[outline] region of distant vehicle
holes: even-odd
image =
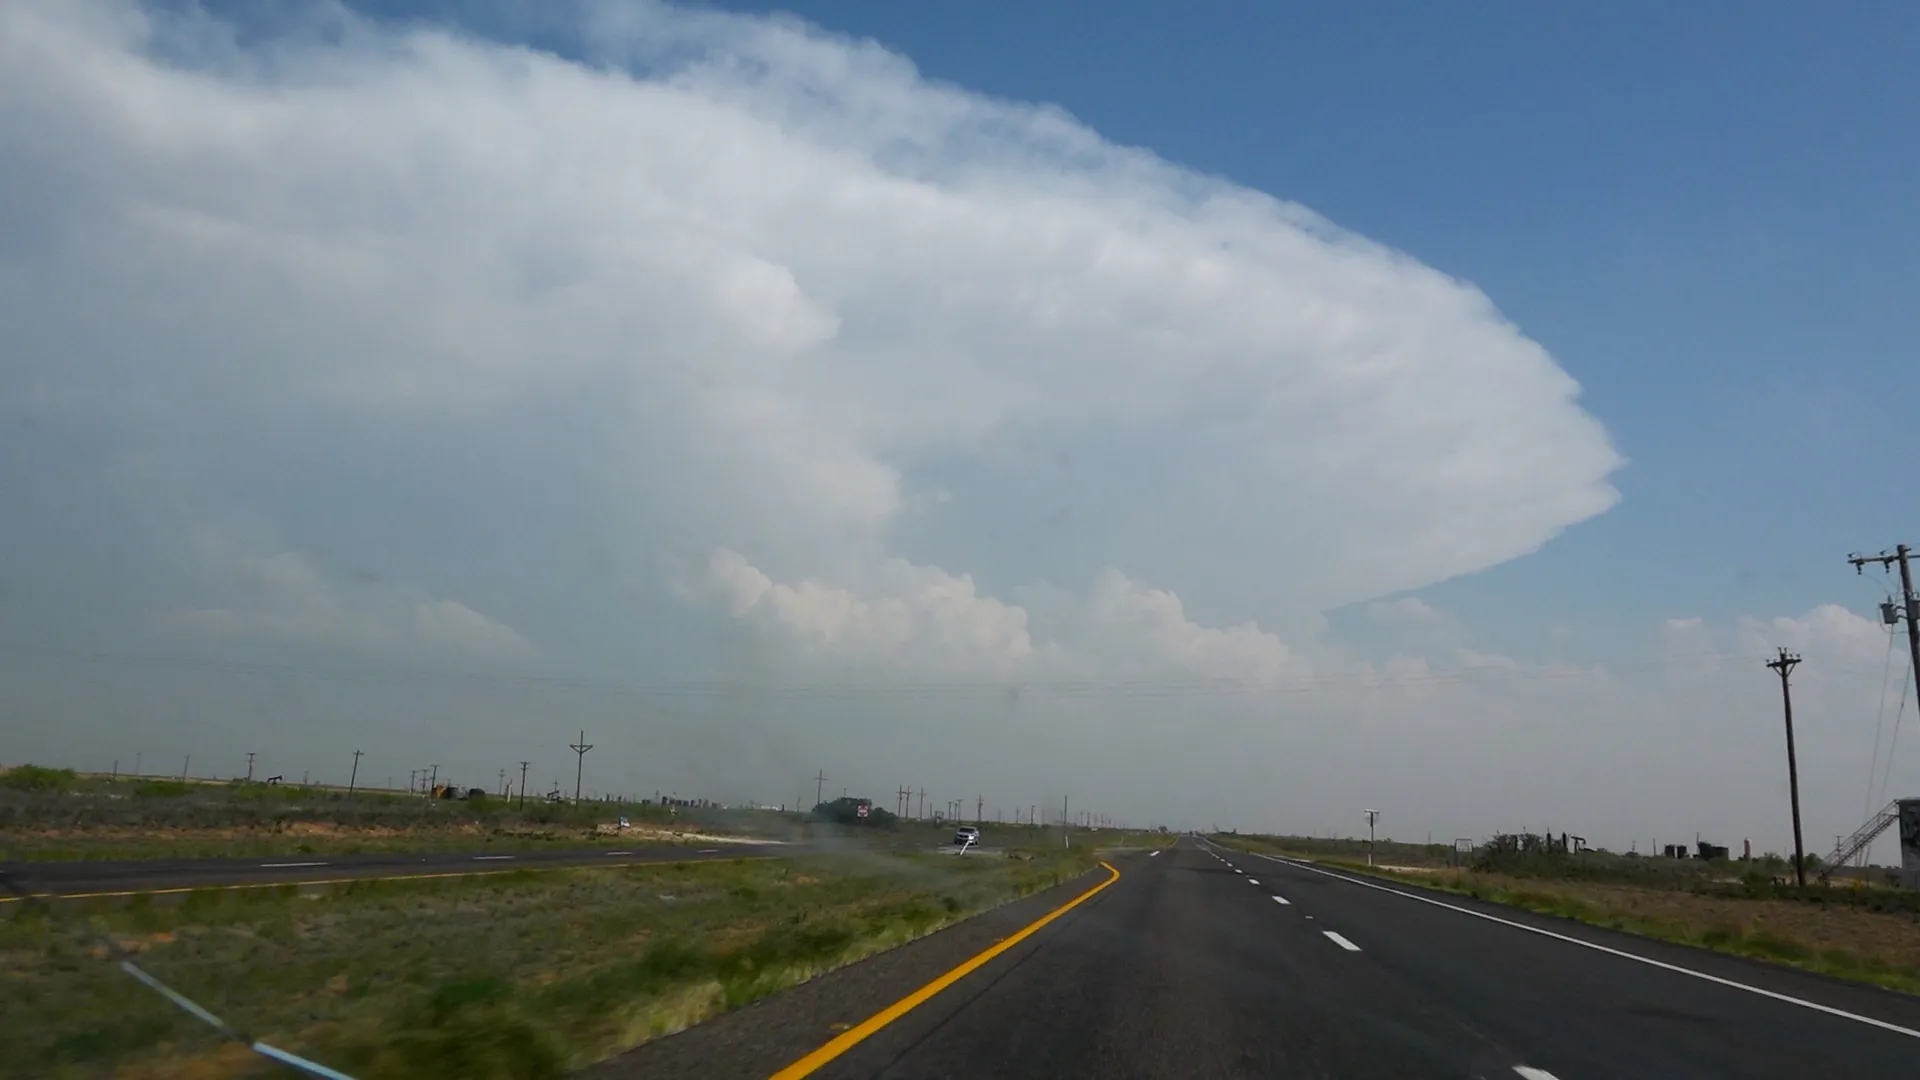
[[[977,846],[980,841],[980,832],[977,827],[969,826],[964,826],[957,829],[954,835],[953,842],[954,846],[966,846],[970,845]]]

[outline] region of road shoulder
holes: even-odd
[[[586,1080],[636,1080],[640,1078],[765,1078],[1075,897],[1106,876],[1106,871],[1096,868],[1059,885],[981,913],[918,940],[820,976],[782,993],[607,1059],[576,1074]]]

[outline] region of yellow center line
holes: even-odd
[[[728,859],[705,859],[641,860],[632,862],[609,864],[601,862],[564,864],[555,866],[526,866],[508,869],[442,872],[392,875],[368,874],[351,877],[195,885],[191,886],[68,893],[34,893],[32,898],[44,900],[67,900],[177,894],[205,891],[224,891],[265,888],[333,885],[369,881],[404,881],[532,873],[597,868],[621,868],[766,860],[776,856],[741,856]],[[0,897],[0,904],[17,902],[28,898],[17,896]]]
[[[1111,876],[1015,933],[971,958],[774,1074],[771,1080],[798,1080],[811,1074],[962,978],[1016,945],[1053,921],[1118,881],[1121,873],[1109,863],[1100,862]]]

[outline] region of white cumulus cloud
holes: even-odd
[[[645,3],[554,8],[583,61],[424,23],[391,24],[321,4],[244,33],[207,14],[117,0],[13,0],[0,8],[0,389],[34,421],[0,432],[0,452],[45,470],[28,513],[0,519],[0,539],[21,564],[81,591],[107,561],[134,581],[109,605],[67,604],[70,619],[181,591],[163,527],[95,498],[123,454],[189,493],[166,526],[242,513],[272,545],[229,545],[163,614],[196,631],[298,642],[397,642],[484,657],[555,659],[556,627],[641,679],[705,670],[744,633],[758,648],[719,660],[1038,686],[1145,678],[1168,686],[1337,687],[1250,706],[1224,688],[1191,713],[1091,709],[1023,690],[1002,734],[980,733],[981,755],[1019,746],[1024,769],[1095,759],[1085,731],[1204,729],[1245,740],[1247,766],[1316,751],[1331,777],[1381,717],[1423,733],[1495,727],[1516,696],[1463,705],[1430,688],[1416,716],[1411,692],[1365,697],[1348,690],[1437,675],[1423,655],[1366,664],[1314,645],[1322,612],[1465,575],[1523,555],[1614,505],[1621,459],[1568,373],[1473,286],[1296,205],[1111,142],[1055,107],[994,100],[922,78],[906,58],[796,23]],[[902,739],[839,744],[924,753],[927,718],[909,709],[886,722]],[[830,703],[755,719],[784,735],[829,731]],[[501,741],[548,711],[484,700]],[[1149,739],[1107,769],[1128,776],[1175,750]],[[323,569],[373,563],[387,584],[365,585]],[[742,707],[685,737],[688,747],[749,711]],[[112,551],[61,540],[111,535]]]
[[[1470,572],[1522,554],[1612,504],[1619,458],[1564,371],[1473,288],[1286,203],[1112,144],[1055,110],[989,100],[924,82],[903,59],[785,22],[613,5],[585,30],[594,46],[639,66],[596,67],[426,27],[393,28],[340,14],[341,32],[240,46],[216,24],[103,1],[27,0],[0,13],[0,75],[9,212],[0,311],[13,336],[0,377],[80,415],[101,409],[148,430],[191,415],[218,434],[269,415],[299,415],[310,438],[422,425],[451,442],[491,440],[500,417],[548,408],[574,415],[539,447],[621,498],[628,543],[747,549],[782,576],[845,572],[893,557],[896,526],[934,473],[952,478],[928,528],[1023,518],[1034,505],[1072,508],[1073,529],[974,535],[964,559],[1134,573],[1249,616],[1305,613]]]

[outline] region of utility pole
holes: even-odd
[[[925,807],[926,793],[923,786],[918,792],[919,812],[916,817],[923,820],[925,817]]]
[[[1766,666],[1778,673],[1781,683],[1787,742],[1792,815],[1795,845],[1795,868],[1797,885],[1804,890],[1806,884],[1797,777],[1797,764],[1795,752],[1789,679],[1791,671],[1800,661],[1800,657],[1780,647],[1777,659],[1766,662]]]
[[[1908,545],[1900,544],[1891,555],[1884,552],[1876,556],[1850,556],[1847,561],[1855,566],[1857,573],[1862,573],[1866,563],[1879,563],[1885,571],[1891,565],[1898,564],[1902,586],[1902,604],[1882,604],[1882,622],[1890,627],[1905,617],[1912,666],[1911,673],[1920,689],[1920,594],[1915,593],[1910,562],[1912,550]]]
[[[190,765],[191,756],[189,753],[185,759],[181,776],[182,783],[186,781],[188,777],[188,772]]]
[[[431,774],[427,786],[426,794],[428,798],[432,797],[433,790],[437,787],[437,773],[438,763],[431,763]]]
[[[246,752],[247,766],[246,781],[251,782],[253,775],[254,760],[256,756],[255,752]]]
[[[576,770],[576,792],[574,801],[577,806],[580,798],[583,773],[584,753],[593,748],[591,744],[586,744],[584,740],[584,730],[581,730],[577,744],[570,744],[569,748],[575,752],[577,757]]]
[[[498,780],[500,787],[500,794],[504,797],[507,791],[506,782],[506,769],[500,768],[498,775]]]
[[[523,760],[519,762],[520,772],[519,807],[523,809],[526,790],[526,776],[529,765],[528,761]]]
[[[349,789],[347,794],[350,799],[354,791],[357,780],[357,769],[358,763],[363,754],[361,750],[356,750],[352,752],[353,760],[352,769],[350,773],[350,778]]]
[[[824,783],[827,779],[822,768],[816,772],[816,806],[820,805],[823,800]]]
[[[978,793],[976,795],[976,824],[984,824],[983,812],[984,802],[983,796]]]
[[[1374,864],[1375,830],[1375,825],[1379,812],[1373,809],[1367,809],[1363,812],[1367,815],[1369,826],[1368,857],[1368,864],[1371,868]]]

